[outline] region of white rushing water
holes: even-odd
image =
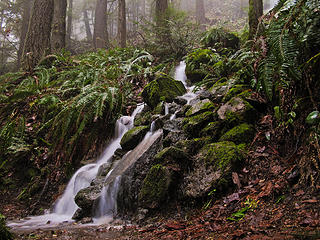
[[[116,122],[115,135],[114,139],[110,143],[106,148],[100,158],[93,164],[89,164],[82,167],[75,173],[69,182],[63,194],[60,199],[56,202],[54,208],[52,212],[44,215],[39,216],[29,217],[25,219],[9,223],[8,226],[15,228],[26,229],[52,227],[56,226],[61,223],[69,222],[73,222],[72,217],[78,208],[74,200],[75,196],[80,190],[90,186],[91,182],[97,175],[100,166],[108,162],[111,158],[116,150],[121,147],[120,142],[122,137],[127,131],[133,127],[134,118],[143,108],[143,104],[140,104],[134,111],[131,116],[123,116]]]

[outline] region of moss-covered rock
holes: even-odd
[[[219,54],[215,53],[211,50],[207,49],[197,49],[188,55],[186,59],[186,68],[185,72],[187,76],[188,79],[193,83],[198,82],[203,80],[208,73],[207,66],[208,65],[213,65],[219,61],[221,60]]]
[[[224,78],[215,83],[209,90],[210,93],[212,94],[213,98],[212,97],[213,102],[218,103],[220,103],[225,96],[228,92],[234,85],[235,84],[235,80],[232,79],[228,80]]]
[[[225,102],[229,101],[232,98],[240,94],[245,91],[248,91],[248,86],[243,84],[237,84],[233,86],[232,86],[228,91],[223,98],[223,100],[221,101]]]
[[[233,128],[224,134],[219,140],[220,141],[231,141],[237,144],[244,143],[250,143],[252,140],[254,136],[255,131],[253,126],[251,124],[243,123]]]
[[[187,153],[189,155],[195,155],[203,146],[208,144],[212,142],[211,139],[211,137],[203,137],[201,138],[195,138],[188,140],[182,140],[176,143],[176,147],[177,147],[183,150],[183,152]]]
[[[186,117],[190,117],[208,111],[213,111],[215,109],[215,105],[208,99],[205,99],[193,105],[186,113]]]
[[[198,198],[206,196],[211,190],[216,189],[221,191],[225,190],[228,185],[232,183],[232,171],[237,168],[240,164],[243,158],[243,156],[239,149],[237,145],[232,142],[219,142],[205,145],[199,152],[197,156],[196,155],[196,160],[192,171],[187,174],[186,175],[181,185],[182,186],[181,190],[183,194],[188,197]]]
[[[0,215],[0,240],[9,240],[13,239],[13,236],[12,235],[9,231],[6,226],[5,218],[1,213]]]
[[[184,119],[183,124],[183,131],[190,137],[194,138],[198,137],[202,129],[210,122],[214,121],[216,118],[216,113],[211,111],[206,111],[206,112],[199,114],[195,116],[189,117]]]
[[[222,123],[219,121],[213,121],[215,122],[210,122],[206,127],[201,130],[200,135],[203,136],[207,136],[211,137],[212,141],[215,141],[219,139],[222,126]]]
[[[173,166],[177,167],[175,168],[176,170],[185,169],[187,166],[190,158],[189,158],[188,154],[181,149],[176,147],[167,147],[161,151],[155,156],[154,160],[156,164],[161,164],[167,166]]]
[[[172,102],[173,101],[175,97],[180,96],[186,93],[186,89],[181,81],[177,81],[172,78],[171,77],[164,74],[162,74],[148,84],[146,85],[141,94],[144,100],[150,107],[154,108],[162,101],[168,102]]]
[[[148,132],[149,128],[148,126],[138,126],[140,127],[135,127],[131,129],[127,132],[125,134],[122,138],[120,144],[123,150],[129,150],[127,151],[134,149],[141,141],[147,132]]]
[[[143,207],[144,208],[156,208],[165,200],[168,195],[168,191],[171,183],[171,174],[169,170],[165,167],[160,164],[157,164],[151,168],[144,180],[142,188],[139,194],[139,205]]]
[[[234,97],[225,104],[221,106],[219,110],[217,112],[220,120],[224,120],[229,128],[229,129],[237,125],[245,122],[249,122],[250,123],[255,121],[257,116],[257,112],[256,111],[251,104],[250,104],[245,100],[239,97]]]
[[[240,44],[240,40],[235,34],[231,33],[226,30],[222,28],[213,28],[209,30],[205,33],[205,34],[201,41],[202,44],[206,47],[211,47],[216,49],[229,48],[236,50],[239,49]]]

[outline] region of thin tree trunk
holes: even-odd
[[[67,19],[67,23],[66,38],[67,45],[70,46],[72,31],[73,13],[73,0],[69,0],[68,3]]]
[[[85,26],[86,32],[87,41],[91,42],[92,40],[92,34],[89,21],[87,9],[83,9],[83,14]]]
[[[57,52],[66,47],[66,16],[67,4],[67,0],[54,0],[54,14],[52,28],[51,45],[52,51]]]
[[[197,0],[196,3],[196,20],[198,24],[202,24],[201,25],[205,23],[205,15],[204,0]]]
[[[103,48],[107,47],[109,43],[108,40],[107,21],[107,0],[98,0],[96,5],[95,18],[94,28],[93,43],[94,48]]]
[[[21,29],[20,34],[19,45],[18,54],[17,52],[18,60],[18,68],[20,68],[21,60],[22,55],[25,41],[26,36],[28,31],[28,27],[31,14],[32,4],[33,6],[33,0],[25,0],[23,3],[23,11]]]
[[[141,0],[141,12],[143,17],[145,18],[146,16],[146,0]]]
[[[253,39],[256,33],[259,22],[259,18],[263,15],[263,4],[262,0],[249,0],[249,39]]]
[[[119,9],[118,16],[118,34],[119,42],[121,47],[124,48],[126,47],[126,5],[125,0],[118,0],[118,11]]]
[[[51,27],[53,16],[54,4],[53,0],[35,0],[32,13],[30,20],[24,48],[22,58],[22,65],[25,70],[31,70],[34,68],[41,58],[50,53]]]

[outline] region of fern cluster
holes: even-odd
[[[123,111],[123,107],[129,99],[131,95],[133,84],[153,74],[152,64],[153,58],[147,51],[130,48],[126,48],[87,54],[77,57],[71,57],[66,53],[56,56],[55,60],[50,66],[40,65],[31,76],[24,73],[8,74],[0,77],[0,169],[20,171],[15,165],[20,165],[22,177],[28,179],[35,178],[37,174],[47,175],[50,168],[60,169],[61,176],[49,176],[57,180],[65,178],[66,171],[73,167],[78,167],[80,161],[97,155],[108,139],[112,136],[115,122]]]

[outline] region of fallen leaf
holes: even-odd
[[[319,201],[314,199],[308,199],[310,200],[305,200],[301,202],[303,203],[316,203]]]
[[[233,183],[237,185],[240,190],[241,186],[241,185],[239,177],[237,173],[236,172],[232,172],[232,177]]]

